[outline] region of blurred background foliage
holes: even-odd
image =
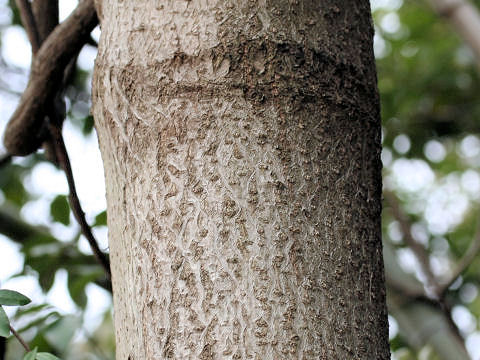
[[[392,359],[464,359],[480,357],[480,298],[479,294],[480,268],[478,225],[480,193],[480,78],[479,66],[470,50],[445,19],[436,14],[425,0],[377,0],[371,1],[375,25],[375,49],[382,106],[384,182],[385,194],[383,225]],[[96,264],[70,211],[65,188],[57,193],[39,194],[32,182],[32,173],[41,168],[46,177],[56,173],[41,153],[1,165],[0,173],[0,246],[14,248],[23,264],[1,281],[1,286],[14,286],[26,278],[36,283],[31,305],[10,313],[14,327],[19,330],[32,347],[51,352],[64,359],[114,359],[114,335],[112,327],[110,289],[100,267]],[[5,126],[27,80],[28,70],[6,60],[4,43],[12,29],[19,32],[20,20],[13,0],[0,0],[0,125]],[[79,66],[72,83],[66,91],[68,117],[66,125],[79,136],[94,140],[93,119],[89,114],[91,67]],[[86,214],[105,249],[106,213],[102,210]],[[19,359],[24,351],[15,339],[0,344],[0,359]],[[63,280],[66,301],[73,304],[66,310],[52,301],[59,293],[54,287]],[[0,267],[8,265],[7,252],[0,250]],[[76,172],[76,180],[80,184],[89,174]],[[459,267],[463,270],[458,277],[454,275]],[[34,217],[40,210],[44,216]],[[478,0],[471,3],[480,8]]]

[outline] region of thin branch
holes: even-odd
[[[0,211],[0,234],[5,236],[18,243],[22,244],[28,240],[29,238],[47,236],[52,236],[40,227],[31,225],[26,223],[7,206],[3,205]]]
[[[429,259],[429,255],[424,246],[417,242],[412,236],[410,223],[405,214],[402,210],[396,197],[391,191],[384,190],[384,196],[391,207],[393,215],[399,223],[402,233],[403,233],[405,242],[413,252],[418,260],[422,271],[427,279],[427,286],[437,294],[438,294],[439,285],[437,280],[430,267]]]
[[[400,331],[411,347],[419,349],[427,343],[434,348],[436,353],[441,355],[449,354],[449,359],[453,358],[458,359],[470,359],[467,351],[465,347],[465,341],[456,325],[452,319],[450,310],[444,307],[438,301],[423,297],[419,298],[410,298],[404,294],[388,287],[389,296],[387,298],[389,313],[399,322]]]
[[[406,284],[402,283],[391,277],[386,273],[385,275],[386,277],[385,282],[386,280],[387,289],[391,289],[396,291],[400,293],[407,298],[412,299],[410,298],[417,299],[430,299],[428,300],[436,303],[436,301],[431,299],[426,295],[424,291],[419,289],[414,286],[411,288]]]
[[[72,58],[78,52],[88,39],[90,33],[98,23],[93,0],[83,0],[66,20],[56,27],[41,46],[33,61],[29,82],[17,108],[7,125],[4,137],[4,144],[9,154],[16,155],[27,155],[37,150],[43,141],[41,132],[48,106],[47,102],[53,98],[64,75],[64,71]]]
[[[41,226],[34,226],[23,221],[13,209],[11,211],[4,205],[0,210],[0,234],[7,236],[12,241],[21,245],[24,245],[28,240],[43,237],[50,237],[59,242],[54,236]],[[76,266],[77,265],[98,265],[98,261],[94,256],[81,253],[75,248],[71,246],[69,248],[61,251],[61,257],[64,264]],[[99,286],[112,293],[111,284],[106,277],[100,277],[94,281]]]
[[[472,241],[469,247],[463,256],[457,264],[450,277],[446,280],[441,282],[438,291],[439,297],[444,297],[447,290],[455,281],[470,265],[475,259],[480,252],[480,226],[476,232],[475,236]]]
[[[110,265],[107,256],[100,249],[96,240],[92,233],[91,229],[86,220],[76,190],[72,170],[60,128],[50,121],[48,123],[48,127],[55,150],[57,160],[64,171],[66,176],[70,191],[69,201],[74,215],[81,228],[83,234],[88,241],[94,255],[105,271],[107,278],[111,279]]]
[[[16,332],[14,328],[10,325],[10,330],[12,333],[17,339],[21,344],[23,346],[27,353],[31,351],[28,345],[20,335],[20,334]]]
[[[92,46],[96,48],[98,48],[98,42],[91,36],[90,36],[86,43],[88,45]]]
[[[423,286],[419,283],[417,279],[408,274],[403,271],[394,255],[393,247],[389,241],[384,242],[384,250],[387,291],[389,295],[387,298],[389,308],[395,315],[395,308],[403,308],[402,313],[406,315],[410,306],[417,308],[423,304],[436,309],[438,315],[443,317],[450,330],[450,332],[458,342],[457,346],[463,351],[465,351],[463,339],[458,328],[452,318],[451,309],[449,305],[445,302],[443,298],[433,297],[425,293]],[[414,317],[410,320],[418,323],[418,318]],[[396,305],[391,309],[392,302]]]
[[[16,5],[20,12],[22,23],[25,29],[31,45],[33,55],[37,52],[40,47],[41,43],[35,20],[29,0],[16,0]]]
[[[36,0],[34,9],[40,28],[37,27],[30,3],[25,0],[17,0],[32,44],[32,52],[35,54],[28,86],[23,95],[19,106],[10,121],[5,132],[5,145],[10,154],[26,155],[37,150],[39,146],[44,140],[43,135],[39,134],[43,128],[45,119],[48,118],[47,128],[50,135],[50,144],[54,147],[55,156],[66,175],[70,191],[69,201],[72,211],[98,262],[103,266],[108,280],[111,278],[109,262],[105,254],[101,251],[82,210],[76,190],[70,163],[61,132],[61,127],[64,117],[64,111],[61,111],[59,104],[63,102],[58,94],[64,84],[66,74],[71,73],[78,53],[82,46],[88,41],[90,33],[98,22],[92,0],[83,0],[66,21],[58,26],[58,1],[48,1]],[[42,46],[37,53],[40,43]]]

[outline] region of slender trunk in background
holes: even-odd
[[[381,202],[380,120],[372,42],[373,31],[368,1],[247,0],[135,1],[97,0],[102,32],[95,70],[93,96],[95,120],[104,161],[107,190],[109,237],[113,281],[117,360],[192,359],[389,359],[388,334],[380,226]]]

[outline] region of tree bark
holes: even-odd
[[[102,31],[93,84],[93,109],[105,168],[110,249],[114,295],[117,359],[390,359],[380,226],[381,204],[380,120],[372,42],[373,32],[368,1],[263,0],[259,1],[172,0],[159,2],[98,0]]]

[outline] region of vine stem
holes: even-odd
[[[97,261],[101,264],[105,271],[106,275],[109,280],[111,279],[111,274],[109,261],[106,255],[101,251],[88,223],[85,218],[85,214],[83,211],[77,194],[74,180],[70,162],[63,138],[60,128],[50,121],[47,121],[48,125],[48,129],[51,136],[51,141],[54,147],[57,159],[61,168],[64,170],[70,191],[69,200],[72,211],[80,227],[83,234],[87,240]]]
[[[9,324],[10,330],[12,333],[17,339],[21,344],[23,346],[27,353],[31,351],[29,346],[28,345],[16,330],[10,325]]]

